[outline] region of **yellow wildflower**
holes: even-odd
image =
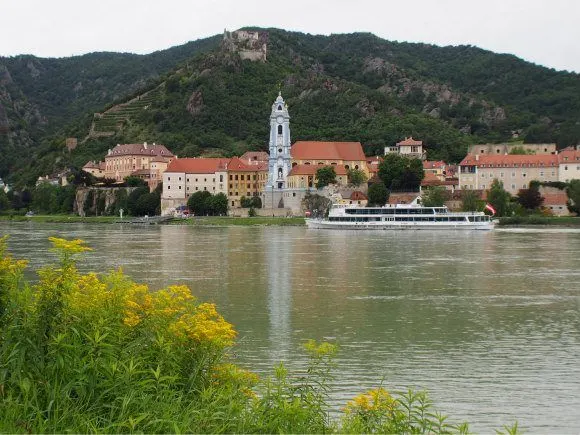
[[[217,313],[215,305],[210,303],[202,303],[196,307],[194,315],[187,313],[180,316],[179,319],[170,326],[170,331],[176,336],[183,339],[191,339],[199,343],[211,343],[226,346],[231,345],[236,335],[236,333],[231,324],[225,321],[223,317]]]
[[[370,412],[375,412],[382,413],[394,411],[396,409],[397,403],[395,399],[383,388],[377,388],[358,395],[346,404],[345,411],[348,414],[362,414]]]
[[[49,237],[49,239],[53,245],[52,250],[66,252],[71,254],[75,253],[79,253],[92,250],[92,248],[82,245],[85,243],[82,239],[68,240],[61,238],[53,237]]]

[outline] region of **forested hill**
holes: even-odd
[[[234,38],[220,44],[221,36],[198,41],[145,56],[99,53],[68,59],[40,59],[24,56],[0,60],[0,116],[0,153],[8,149],[16,153],[0,166],[0,174],[30,182],[37,176],[68,165],[80,166],[90,159],[101,159],[107,148],[116,143],[149,141],[163,143],[180,156],[207,154],[231,155],[249,149],[265,149],[268,136],[270,106],[280,89],[290,106],[292,139],[361,140],[368,155],[380,152],[383,146],[411,135],[426,142],[429,157],[457,161],[462,158],[468,143],[510,140],[516,131],[527,142],[556,142],[561,146],[580,143],[580,75],[573,73],[561,72],[531,64],[511,55],[500,55],[471,46],[447,47],[386,41],[370,34],[318,36],[272,29],[261,29],[259,44]],[[70,154],[64,150],[64,138],[71,135],[83,140],[90,133],[107,131],[115,135],[108,137],[93,135]],[[262,42],[266,44],[266,61],[241,60],[240,53],[260,49]],[[36,160],[28,166],[17,163],[18,151],[28,146]],[[94,119],[93,112],[102,112]]]

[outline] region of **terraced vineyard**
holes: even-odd
[[[102,113],[95,113],[88,138],[111,136],[123,127],[123,124],[133,116],[149,107],[153,101],[159,98],[164,91],[164,84],[161,84],[160,86],[125,103],[117,105]]]

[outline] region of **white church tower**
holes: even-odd
[[[291,168],[291,143],[289,123],[290,118],[287,107],[280,93],[273,104],[270,119],[270,127],[271,125],[269,144],[269,167],[268,180],[266,184],[266,191],[282,190],[287,188],[287,178]]]

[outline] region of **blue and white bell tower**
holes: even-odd
[[[289,123],[290,119],[287,107],[280,93],[273,104],[270,119],[270,127],[271,125],[269,144],[269,168],[268,179],[266,186],[266,191],[282,190],[287,188],[287,178],[291,168],[291,143]]]

